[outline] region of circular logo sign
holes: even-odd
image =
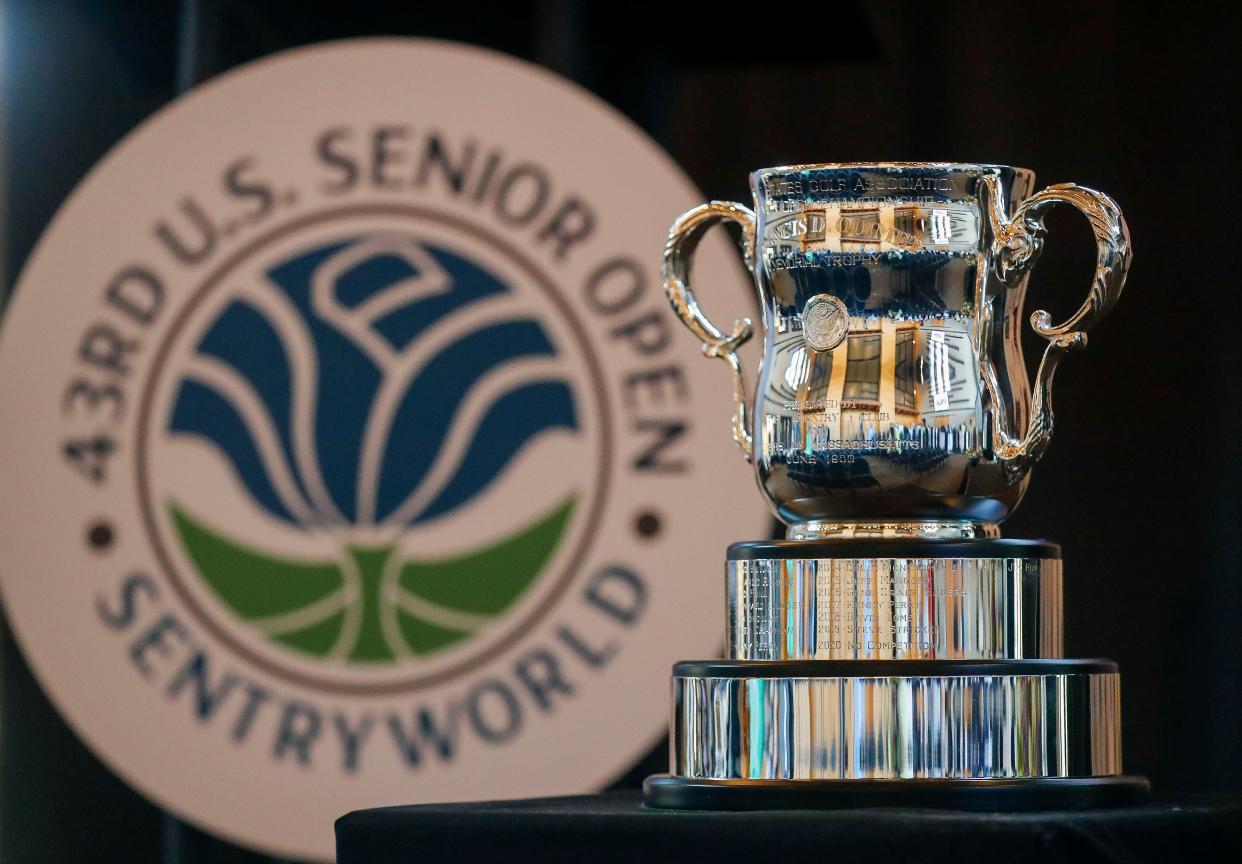
[[[655,744],[666,725],[669,664],[716,653],[722,632],[721,557],[727,543],[764,535],[767,521],[727,433],[728,386],[668,311],[659,282],[659,253],[669,221],[701,197],[667,157],[620,116],[581,90],[534,67],[470,47],[415,40],[359,40],[288,52],[218,78],[162,112],[115,148],[63,206],[24,270],[0,337],[1,524],[0,583],[13,627],[36,674],[74,729],[122,776],[161,805],[214,833],[285,856],[330,858],[334,818],[362,806],[583,792],[605,785]],[[745,303],[747,283],[723,240],[701,259],[699,279],[720,285],[721,302]]]

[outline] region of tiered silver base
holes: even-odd
[[[766,557],[749,557],[750,548],[761,544],[736,544],[726,566],[727,616],[726,657],[745,660],[998,659],[1057,658],[1063,656],[1062,609],[1062,569],[1058,548],[1050,544],[1028,544],[1002,555],[1003,541],[943,544],[943,557],[769,557],[774,551],[807,544],[762,544],[758,552]]]
[[[789,780],[864,779],[1000,779],[1097,776],[1121,774],[1119,676],[1113,662],[1081,661],[902,661],[702,662],[674,666],[671,770],[676,776],[707,779]]]
[[[727,661],[683,662],[674,667],[669,776],[650,778],[645,793],[651,806],[735,809],[799,806],[857,806],[864,803],[1003,809],[1098,806],[1129,802],[1147,792],[1146,780],[1122,776],[1119,674],[1109,660],[1062,660],[1060,550],[1050,544],[988,539],[956,542],[796,541],[737,544],[728,551]]]

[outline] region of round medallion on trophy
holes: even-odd
[[[830,351],[840,345],[848,333],[849,321],[849,313],[844,303],[834,295],[820,294],[809,299],[803,312],[803,330],[805,341],[810,348],[817,351]]]

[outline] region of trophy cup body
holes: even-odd
[[[853,805],[866,801],[997,808],[1105,805],[1144,795],[1147,781],[1121,774],[1119,675],[1111,661],[1063,659],[1060,549],[1049,542],[1001,539],[998,525],[1018,504],[1054,429],[1050,388],[1062,356],[1086,345],[1088,331],[1117,302],[1132,254],[1118,205],[1101,193],[1067,183],[1035,192],[1032,172],[999,165],[932,163],[810,164],[760,170],[751,177],[754,207],[711,201],[675,221],[663,256],[666,291],[677,315],[702,342],[705,355],[725,361],[733,382],[733,434],[774,514],[787,526],[787,540],[735,543],[726,554],[726,660],[683,663],[674,667],[670,775],[648,779],[646,801],[654,806],[728,808]],[[1047,343],[1033,383],[1028,380],[1021,342],[1027,279],[1043,245],[1043,212],[1057,202],[1074,206],[1087,216],[1097,243],[1096,271],[1085,301],[1066,322],[1036,310],[1029,322]],[[690,262],[702,232],[724,219],[741,225],[741,252],[755,279],[762,315],[764,350],[753,398],[736,351],[754,332],[749,318],[721,330],[705,316],[690,285]]]

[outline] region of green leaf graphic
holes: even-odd
[[[318,657],[326,656],[332,649],[338,640],[345,617],[343,611],[327,617],[318,623],[305,628],[281,634],[273,634],[271,638],[278,642],[303,653]]]
[[[401,586],[418,597],[451,609],[476,614],[498,614],[509,607],[541,571],[554,550],[576,504],[576,495],[571,495],[560,505],[530,527],[490,547],[459,557],[434,561],[411,561],[403,568],[400,580]]]
[[[197,571],[222,603],[273,641],[304,655],[325,659],[332,655],[350,662],[371,664],[396,662],[403,654],[427,655],[469,638],[477,627],[508,609],[539,576],[559,543],[577,502],[574,494],[523,530],[490,546],[465,555],[433,561],[391,562],[396,547],[343,546],[339,561],[310,561],[273,555],[226,538],[170,500],[168,508],[180,540]],[[380,590],[385,573],[399,566],[397,601]],[[382,624],[386,613],[395,613],[398,633],[386,633]]]
[[[221,534],[214,533],[175,504],[170,504],[170,511],[180,537],[196,567],[223,602],[245,620],[286,613],[300,609],[342,588],[343,579],[339,566],[333,562],[310,562],[268,555],[229,540]]]

